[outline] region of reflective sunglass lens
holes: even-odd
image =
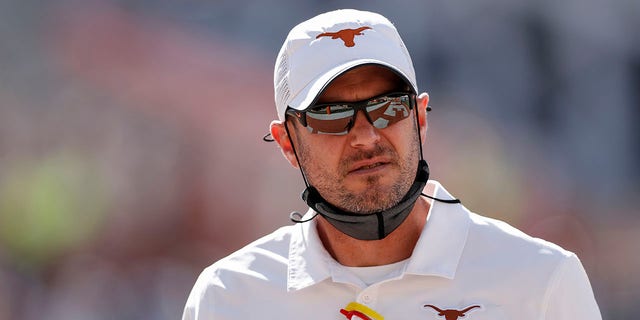
[[[352,103],[324,104],[315,106],[304,112],[296,115],[303,115],[308,130],[313,133],[322,134],[343,135],[348,133],[355,120],[358,111],[363,109],[368,119],[376,128],[383,129],[408,117],[412,108],[411,99],[411,95],[407,93],[393,93],[365,101]]]
[[[400,121],[408,117],[410,113],[410,106],[407,95],[399,97],[388,97],[385,101],[371,106],[367,106],[366,109],[370,119],[375,127],[381,129]]]
[[[307,125],[311,133],[335,134],[346,134],[350,126],[354,113],[354,109],[340,105],[338,106],[325,106],[318,108],[314,108],[306,113],[307,117]]]

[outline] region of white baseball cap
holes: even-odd
[[[287,107],[299,110],[304,110],[314,103],[317,97],[330,82],[343,73],[357,66],[367,64],[375,64],[387,67],[394,71],[412,86],[416,94],[418,91],[414,68],[409,54],[397,30],[388,19],[377,13],[348,9],[344,9],[324,13],[299,24],[290,31],[277,57],[274,72],[274,81],[275,101],[279,119],[284,122]]]

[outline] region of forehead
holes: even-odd
[[[323,91],[319,97],[318,102],[345,101],[357,101],[362,100],[395,90],[406,90],[408,87],[404,80],[395,73],[386,67],[373,65],[367,65],[354,68],[342,74],[333,80]]]

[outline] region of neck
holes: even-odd
[[[410,257],[419,238],[426,221],[430,205],[424,198],[420,197],[407,218],[400,226],[385,238],[381,240],[359,240],[351,237],[343,233],[337,229],[322,217],[318,217],[317,229],[321,240],[324,246],[334,259],[343,265],[353,267],[379,266],[397,262],[407,259]]]

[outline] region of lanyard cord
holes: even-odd
[[[288,122],[286,118],[285,119],[284,124],[287,135],[287,139],[288,138],[290,143],[295,157],[298,164],[298,167],[301,173],[304,182],[306,187],[308,188],[310,186],[308,182],[305,174],[302,168],[302,165],[300,161],[292,139],[291,136],[288,126]]]

